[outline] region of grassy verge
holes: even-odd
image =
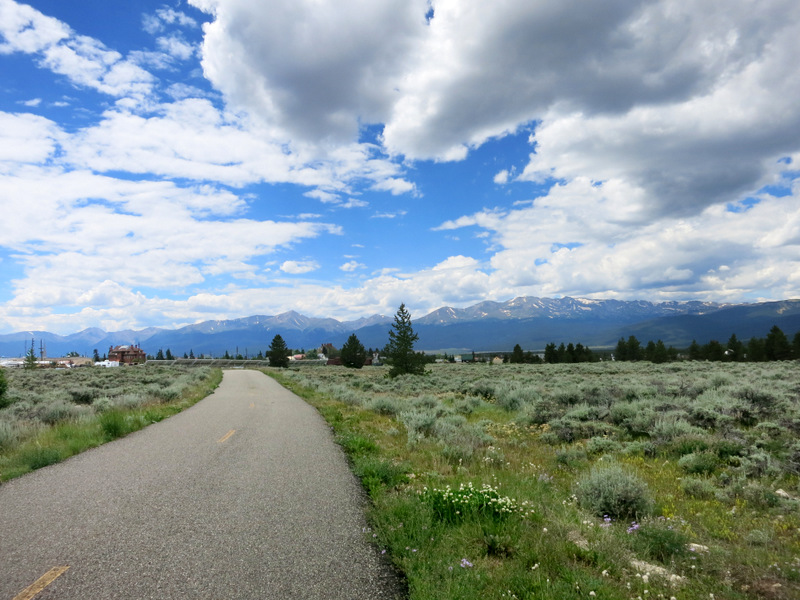
[[[82,452],[131,433],[175,414],[191,406],[207,396],[218,386],[222,379],[222,370],[214,369],[203,379],[185,388],[178,396],[168,400],[154,399],[134,407],[110,406],[94,413],[57,422],[49,426],[40,425],[36,430],[17,443],[4,446],[0,455],[0,481],[6,481],[32,471],[61,461]]]
[[[531,598],[552,600],[569,598],[786,599],[800,597],[800,489],[793,467],[794,455],[783,450],[793,434],[797,383],[794,371],[737,366],[713,373],[696,366],[660,370],[612,366],[563,368],[442,367],[426,378],[387,380],[380,369],[354,371],[323,369],[312,372],[267,372],[317,408],[330,425],[372,500],[369,536],[407,576],[411,599]],[[725,422],[702,430],[703,421],[724,413],[723,402],[741,409],[738,381],[767,383],[782,408],[778,424],[750,423],[744,412],[740,430]],[[613,420],[634,419],[653,409],[647,434],[615,426]],[[720,409],[707,415],[705,403],[720,402]],[[787,437],[786,443],[769,445],[779,434]],[[683,411],[695,426],[684,425]],[[775,494],[782,488],[789,491],[788,497]],[[552,407],[561,402],[564,415]]]

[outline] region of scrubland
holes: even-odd
[[[371,498],[369,536],[408,577],[411,598],[552,598],[626,598],[727,599],[800,597],[800,371],[797,363],[718,363],[684,362],[663,365],[607,362],[571,365],[432,365],[427,375],[388,378],[384,367],[267,371],[315,405],[331,425]]]
[[[221,370],[203,367],[187,368],[148,365],[113,369],[81,368],[66,370],[43,369],[7,371],[8,389],[0,399],[0,482],[53,463],[161,420],[195,403],[210,393],[221,381]]]

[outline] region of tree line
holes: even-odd
[[[531,364],[544,363],[550,364],[594,362],[606,359],[621,361],[648,361],[656,364],[679,360],[742,361],[771,361],[800,359],[800,331],[790,340],[776,324],[764,338],[751,338],[746,342],[740,341],[734,333],[725,345],[714,339],[701,346],[694,339],[689,347],[682,351],[671,346],[666,346],[662,340],[650,341],[643,345],[633,334],[627,338],[621,337],[613,351],[597,352],[581,343],[562,343],[558,346],[553,342],[546,345],[543,355],[529,351],[524,351],[519,344],[515,345],[510,355],[504,355],[504,362],[519,364]],[[405,374],[423,374],[426,364],[433,359],[413,349],[418,336],[413,330],[411,317],[403,303],[396,313],[389,335],[389,341],[381,352],[390,368],[390,377]],[[362,368],[373,351],[366,349],[353,332],[340,350],[323,346],[322,351],[326,357],[340,359],[343,366],[350,368]],[[281,336],[276,334],[266,354],[258,353],[257,360],[268,359],[273,367],[289,367],[289,357],[292,353]],[[168,348],[165,356],[160,349],[155,360],[171,360],[173,356]],[[317,351],[313,350],[307,353],[306,358],[317,358]],[[234,358],[226,351],[224,358]],[[244,358],[237,352],[236,359],[240,360]],[[189,358],[194,358],[190,351]]]
[[[508,362],[514,364],[539,364],[544,362],[549,364],[564,363],[573,363],[594,362],[600,359],[589,347],[585,346],[581,343],[574,344],[571,342],[565,345],[563,342],[557,347],[555,343],[550,343],[546,345],[543,357],[536,353],[529,351],[524,351],[519,344],[515,345],[510,355],[504,356],[504,362]]]
[[[505,362],[520,364],[531,364],[546,363],[550,364],[592,362],[608,359],[619,361],[648,361],[656,364],[680,360],[701,360],[735,362],[750,362],[792,360],[800,360],[800,332],[796,333],[791,341],[776,324],[764,338],[752,337],[746,343],[733,334],[725,344],[714,339],[702,345],[693,340],[689,347],[681,350],[671,346],[666,346],[662,340],[652,341],[642,344],[635,336],[621,337],[612,351],[594,351],[580,343],[561,344],[557,346],[553,343],[547,344],[543,355],[523,350],[520,345],[516,344],[511,354],[504,356]]]
[[[661,340],[655,343],[650,341],[643,348],[635,336],[631,336],[626,340],[622,338],[618,342],[614,355],[615,360],[630,361],[644,360],[659,363],[681,359],[729,362],[756,362],[800,359],[800,331],[791,339],[775,324],[764,338],[752,337],[746,342],[742,341],[733,333],[725,345],[716,339],[701,345],[695,339],[683,353],[670,346],[666,348]]]
[[[418,340],[418,336],[413,330],[410,314],[402,303],[395,315],[391,330],[388,332],[389,341],[381,352],[390,366],[389,376],[394,377],[405,374],[424,374],[425,355],[414,351],[414,343]],[[367,357],[372,354],[372,350],[367,351],[354,332],[337,352],[343,367],[361,369],[366,363]],[[276,335],[273,339],[267,354],[271,366],[285,368],[289,366],[289,352],[284,340],[280,335]]]

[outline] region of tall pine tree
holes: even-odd
[[[520,364],[525,362],[525,356],[523,350],[519,344],[516,344],[513,349],[509,362],[516,364]]]
[[[418,335],[413,331],[410,314],[402,303],[395,316],[389,335],[390,340],[385,349],[385,354],[391,366],[389,374],[392,378],[402,374],[424,374],[424,364],[420,357],[414,351],[414,344],[418,339]]]
[[[29,370],[37,369],[38,363],[35,352],[34,344],[34,340],[32,338],[31,346],[26,353],[25,358],[23,364],[23,368]]]
[[[288,368],[289,364],[288,349],[282,337],[278,334],[274,336],[267,353],[270,366],[275,367]]]
[[[767,360],[777,361],[778,360],[789,360],[791,357],[791,345],[787,337],[781,329],[776,325],[774,325],[767,336],[765,342],[765,352]]]
[[[341,349],[341,357],[342,363],[345,367],[358,369],[362,368],[366,361],[366,351],[363,345],[359,340],[357,336],[353,332]]]

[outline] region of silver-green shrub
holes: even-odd
[[[517,419],[518,422],[523,425],[541,425],[550,421],[562,415],[565,410],[555,400],[550,397],[540,397],[523,407]]]
[[[523,386],[508,382],[496,386],[494,395],[497,405],[510,412],[514,412],[519,410],[529,404],[541,399],[541,395],[537,389],[531,386]]]
[[[481,405],[482,401],[480,397],[473,395],[468,395],[457,399],[453,403],[453,407],[458,413],[466,415],[470,414]]]
[[[428,409],[413,408],[415,409],[403,411],[398,416],[399,420],[404,424],[407,430],[407,436],[408,444],[412,446],[420,441],[427,436],[431,435],[437,418],[436,413]]]
[[[106,396],[97,398],[93,401],[92,406],[96,413],[102,413],[114,407],[114,401]]]
[[[678,462],[678,466],[690,474],[711,474],[719,467],[719,460],[716,454],[712,452],[705,451],[687,454],[681,457]]]
[[[15,425],[8,421],[0,420],[0,450],[15,444],[19,438],[19,433],[18,429]]]
[[[639,518],[650,513],[653,505],[647,485],[635,475],[625,470],[619,465],[613,464],[594,468],[589,475],[580,480],[577,485],[576,493],[580,506],[597,516],[608,516],[614,519],[628,519]]]
[[[365,408],[384,415],[396,415],[404,408],[404,404],[399,398],[381,395],[373,398],[365,404]]]
[[[681,488],[684,493],[689,496],[700,499],[710,499],[714,498],[717,488],[710,480],[698,477],[686,476],[681,481]]]
[[[654,443],[661,444],[671,441],[677,437],[691,435],[704,435],[705,431],[698,427],[693,426],[687,421],[680,417],[672,415],[670,416],[658,417],[650,431],[650,436]]]
[[[563,415],[565,419],[575,419],[581,421],[600,421],[606,419],[609,415],[609,411],[605,406],[591,405],[584,402],[574,407]]]
[[[41,422],[51,425],[64,420],[77,417],[80,412],[74,404],[60,399],[50,402],[40,404],[37,410],[37,416]]]
[[[587,440],[586,447],[586,452],[591,455],[611,454],[620,450],[621,448],[621,444],[613,439],[606,437],[594,437]]]

